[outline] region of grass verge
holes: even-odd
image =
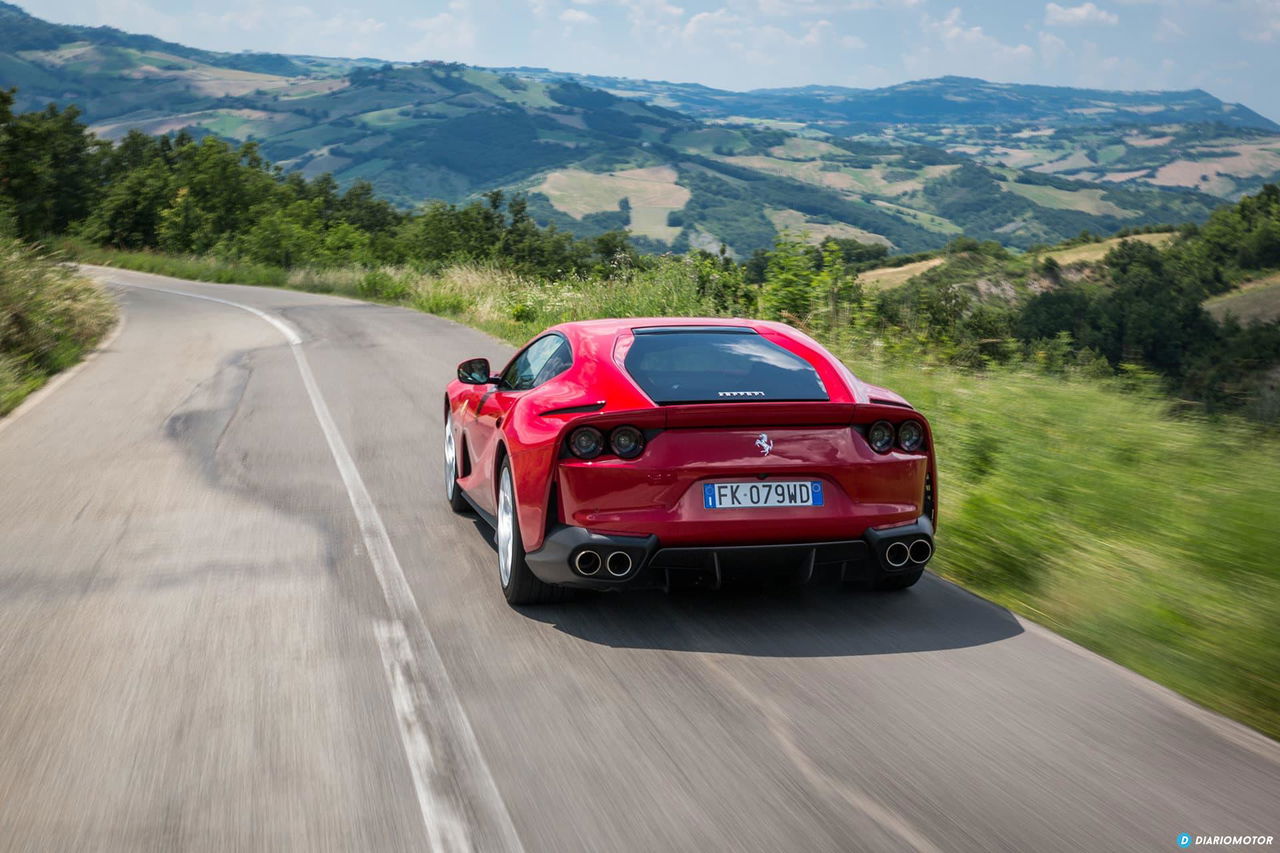
[[[938,445],[942,515],[935,571],[1219,712],[1280,738],[1280,562],[1280,442],[1242,421],[1170,416],[1168,403],[1139,382],[1126,391],[1116,382],[1049,376],[1026,369],[999,369],[977,374],[923,364],[900,355],[901,343],[863,336],[827,342],[861,377],[905,394],[932,420]],[[455,318],[518,344],[554,322],[605,316],[693,315],[713,312],[698,292],[695,277],[680,262],[673,262],[620,281],[535,282],[492,270],[458,267],[430,277],[405,270],[288,275],[285,285],[356,293]]]
[[[55,263],[15,240],[0,239],[0,417],[12,411],[26,396],[41,386],[50,376],[80,360],[115,322],[116,307],[98,285],[80,275],[71,267]]]

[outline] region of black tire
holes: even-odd
[[[499,470],[498,527],[495,531],[498,551],[500,585],[508,603],[514,606],[553,603],[564,601],[572,597],[573,589],[548,585],[538,579],[528,566],[517,516],[514,510],[515,502],[513,478],[509,459],[504,459]],[[503,570],[504,548],[510,549],[506,555],[511,567],[504,578]]]
[[[443,462],[444,490],[445,498],[453,512],[461,514],[470,512],[471,508],[457,482],[457,460],[450,415],[446,411],[444,423],[444,457]]]
[[[907,589],[917,583],[923,575],[925,569],[922,568],[901,573],[883,575],[875,582],[874,589],[878,591],[898,591]]]

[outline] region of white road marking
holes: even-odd
[[[252,306],[201,294],[116,281],[118,285],[218,303],[246,311],[275,326],[289,343],[301,378],[349,497],[368,556],[390,612],[393,627],[377,626],[376,631],[386,667],[398,724],[432,851],[476,850],[462,815],[463,804],[481,816],[488,829],[483,844],[484,849],[517,853],[524,850],[430,632],[425,623],[381,517],[346,446],[315,379],[297,331],[286,322]],[[452,753],[453,767],[436,753],[446,750]],[[435,716],[420,715],[418,709],[431,709]],[[467,780],[457,779],[458,770],[470,774]]]
[[[434,803],[429,774],[435,769],[430,741],[417,708],[411,678],[414,665],[412,650],[403,624],[399,622],[375,622],[374,626],[402,739],[422,814],[434,816],[425,822],[431,850],[472,850],[465,824],[452,809],[446,814]]]

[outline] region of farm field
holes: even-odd
[[[533,190],[545,194],[556,209],[578,219],[588,214],[618,210],[623,198],[631,204],[631,232],[670,243],[679,234],[680,228],[667,225],[667,213],[682,209],[690,198],[690,190],[676,183],[677,171],[670,166],[656,166],[605,173],[593,173],[578,169],[567,169],[549,173]]]
[[[1174,237],[1173,233],[1135,234],[1125,238],[1114,238],[1095,243],[1091,243],[1053,251],[1045,253],[1064,265],[1079,262],[1091,262],[1100,260],[1123,239],[1135,240],[1161,247],[1170,242]]]
[[[813,221],[798,211],[787,209],[772,209],[765,212],[768,218],[780,232],[786,230],[807,235],[810,243],[819,243],[828,238],[845,239],[853,239],[869,243],[877,243],[891,246],[890,242],[881,236],[843,223],[825,223]]]
[[[1280,319],[1280,272],[1248,283],[1237,290],[1212,298],[1205,303],[1205,308],[1218,319],[1223,319],[1229,315],[1234,316],[1243,323],[1257,322],[1262,323]]]
[[[884,290],[896,287],[916,276],[943,263],[943,258],[939,257],[916,262],[897,267],[890,267],[874,269],[859,273],[858,280],[865,287],[870,290]]]

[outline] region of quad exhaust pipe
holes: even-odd
[[[581,574],[588,577],[597,574],[601,566],[601,560],[600,556],[597,552],[590,550],[583,550],[578,553],[574,560],[574,567]]]
[[[625,551],[616,551],[609,553],[606,558],[601,552],[589,549],[583,549],[573,558],[573,566],[580,575],[590,577],[598,574],[602,567],[607,569],[608,573],[614,577],[621,578],[630,574],[634,566],[632,557]]]
[[[884,548],[883,557],[884,561],[890,568],[901,569],[909,563],[920,566],[928,562],[931,558],[933,551],[931,542],[926,538],[920,537],[909,542],[903,538],[892,542]]]
[[[615,551],[608,556],[606,563],[607,568],[610,574],[616,577],[622,577],[630,573],[633,565],[630,555],[622,551]]]
[[[887,546],[884,552],[884,559],[889,566],[896,569],[905,566],[910,559],[910,548],[902,539],[891,543]]]

